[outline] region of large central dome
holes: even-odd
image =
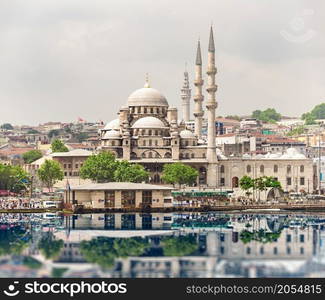
[[[139,89],[135,91],[128,97],[128,102],[127,104],[130,108],[130,106],[149,106],[168,107],[168,103],[164,95],[157,90],[150,87],[146,84],[144,88]]]

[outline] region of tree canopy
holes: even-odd
[[[281,114],[276,111],[276,110],[272,108],[269,108],[263,111],[259,110],[257,110],[253,111],[252,116],[252,117],[264,122],[273,123],[280,120],[281,118]]]
[[[131,164],[127,161],[123,160],[125,161],[118,162],[117,165],[116,169],[114,172],[114,180],[118,182],[137,182],[139,183],[148,180],[149,176],[149,173],[145,170],[143,166],[138,164]]]
[[[162,244],[163,252],[165,256],[180,256],[189,255],[196,251],[198,248],[198,244],[194,236],[183,236],[175,237],[171,236],[173,237],[166,237],[162,239]]]
[[[97,182],[107,182],[114,181],[114,173],[117,167],[117,160],[116,162],[115,157],[112,153],[104,151],[96,155],[94,154],[87,158],[80,170],[80,174],[81,178],[86,179],[90,179]]]
[[[50,233],[43,237],[42,238],[39,242],[38,247],[40,251],[44,256],[47,259],[54,259],[58,257],[64,244],[63,240],[57,240],[53,237],[52,233]]]
[[[241,189],[247,192],[245,193],[247,194],[251,193],[248,191],[251,189],[259,191],[264,191],[268,188],[273,188],[282,189],[281,183],[273,177],[271,176],[266,176],[258,177],[254,179],[249,176],[245,175],[240,179],[239,184]]]
[[[287,133],[287,136],[291,136],[300,135],[304,133],[305,131],[305,126],[301,126],[303,125],[299,126],[298,126],[290,131],[290,132]]]
[[[30,234],[26,232],[27,231],[19,227],[14,227],[7,230],[0,230],[0,256],[9,255],[20,255],[24,249],[28,246],[28,242],[30,238]]]
[[[142,255],[149,246],[149,244],[146,239],[139,237],[127,238],[129,239],[121,238],[116,238],[98,237],[88,241],[82,241],[80,245],[80,251],[83,256],[86,260],[90,262],[95,263],[104,268],[109,268],[113,266],[116,258],[120,257],[125,258],[129,256],[138,256]]]
[[[13,130],[14,129],[12,125],[9,123],[5,123],[1,125],[1,129],[8,130]]]
[[[140,182],[145,181],[149,178],[149,174],[144,168],[144,167],[138,164],[132,164],[129,162],[124,160],[122,161],[117,161],[114,155],[110,152],[102,152],[96,155],[93,155],[87,158],[80,170],[80,174],[81,178],[86,179],[90,179],[97,182]]]
[[[29,176],[27,172],[23,170],[20,166],[15,165],[17,166],[5,165],[0,163],[0,189],[6,190],[10,190],[12,192],[21,192],[21,191],[26,189],[28,185],[26,185],[29,181]]]
[[[51,149],[53,153],[58,152],[68,152],[69,150],[64,144],[61,140],[55,139],[51,144]]]
[[[198,171],[195,169],[187,165],[177,162],[178,163],[169,164],[165,164],[163,168],[163,172],[162,179],[165,183],[176,184],[175,183],[180,185],[183,184],[190,185],[195,183],[198,176]]]
[[[37,173],[39,178],[42,182],[50,190],[51,190],[55,183],[60,180],[63,180],[64,176],[63,170],[62,170],[60,165],[57,161],[51,160],[45,160],[45,161],[38,170]]]
[[[30,151],[23,153],[23,155],[22,156],[25,163],[29,164],[33,162],[42,157],[42,152],[39,150],[30,150]]]
[[[310,121],[314,121],[317,119],[325,119],[325,103],[321,103],[321,104],[316,105],[311,111],[302,115],[302,119],[304,119],[307,123],[307,119],[310,123]]]

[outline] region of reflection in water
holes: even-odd
[[[157,213],[153,214],[93,214],[66,216],[60,216],[53,214],[0,214],[0,277],[41,277],[45,276],[64,277],[316,277],[325,277],[325,215],[245,214],[194,213]]]

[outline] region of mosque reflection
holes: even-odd
[[[47,218],[43,216],[23,217],[17,221],[27,228],[30,235],[28,246],[23,251],[23,255],[33,258],[53,269],[64,270],[61,276],[68,277],[325,277],[325,215],[239,214],[195,213],[178,214],[174,213],[162,214],[92,214]],[[2,219],[2,227],[7,224]],[[57,252],[51,256],[51,254],[56,248]],[[2,265],[0,265],[0,274],[2,274]],[[10,224],[16,224],[13,219]]]

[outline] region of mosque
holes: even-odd
[[[287,154],[281,155],[233,158],[224,156],[216,146],[216,127],[215,123],[217,103],[216,98],[217,85],[215,80],[217,71],[215,64],[215,48],[213,30],[211,26],[208,49],[206,93],[207,97],[205,105],[207,122],[207,136],[203,140],[202,133],[202,124],[204,113],[204,106],[202,64],[200,41],[198,41],[195,65],[195,72],[194,116],[195,128],[194,132],[185,128],[184,121],[188,121],[190,117],[190,105],[191,91],[187,72],[184,73],[184,83],[181,91],[183,122],[179,122],[177,108],[169,106],[168,101],[162,93],[151,87],[147,78],[144,87],[133,92],[128,98],[126,106],[121,107],[118,113],[118,118],[108,123],[100,132],[100,143],[99,150],[111,151],[119,158],[143,165],[151,174],[150,183],[161,183],[161,175],[164,164],[178,162],[190,165],[199,171],[199,176],[197,180],[197,186],[202,186],[210,188],[225,187],[238,188],[240,178],[244,175],[259,176],[263,175],[276,177],[286,190],[313,190],[313,165],[311,161],[294,149],[289,149]]]

